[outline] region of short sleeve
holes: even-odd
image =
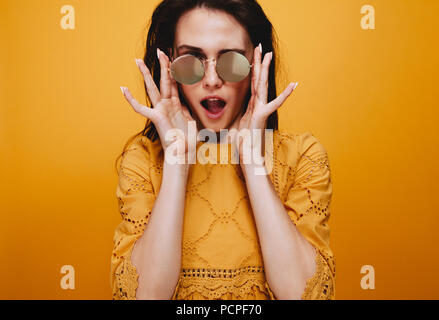
[[[128,149],[122,157],[116,194],[118,200],[119,210],[122,220],[115,230],[113,241],[113,250],[111,258],[111,283],[114,300],[125,299],[135,299],[138,282],[138,275],[136,269],[131,262],[131,253],[136,241],[142,234],[149,220],[155,199],[154,189],[150,178],[151,160],[147,151],[142,145],[133,143]]]
[[[312,244],[316,251],[315,260],[316,267],[314,275],[308,279],[302,296],[303,300],[312,300],[335,299],[335,260],[329,245],[330,230],[328,224],[330,213],[330,205],[332,194],[332,185],[330,167],[327,152],[321,143],[311,133],[305,133],[298,136],[296,141],[299,152],[296,166],[289,178],[289,187],[284,205],[288,214],[302,235]]]

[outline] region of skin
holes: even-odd
[[[179,49],[182,45],[187,45],[203,49],[203,58],[210,59],[218,59],[220,49],[241,49],[250,63],[253,58],[253,46],[246,31],[234,18],[223,12],[204,9],[197,9],[189,12],[181,17],[177,25],[176,31],[173,59],[191,51],[186,48]],[[250,87],[250,76],[239,82],[225,82],[218,75],[215,69],[215,63],[206,63],[205,70],[205,77],[199,82],[192,85],[179,85],[185,99],[189,104],[193,115],[198,124],[198,128],[208,128],[217,132],[221,129],[230,128],[238,117],[242,117],[242,113],[245,96]],[[227,103],[225,113],[218,119],[209,119],[206,114],[205,110],[200,101],[208,95],[218,95],[224,99]]]
[[[127,88],[122,89],[125,97],[135,111],[150,119],[156,126],[164,151],[178,141],[166,142],[164,138],[167,130],[176,128],[186,130],[188,121],[197,121],[197,128],[209,128],[217,132],[221,129],[264,129],[269,115],[280,107],[298,84],[290,84],[276,99],[269,103],[267,101],[269,67],[272,57],[271,53],[266,54],[262,60],[262,51],[251,44],[248,34],[234,18],[223,12],[195,9],[181,17],[177,25],[175,47],[185,44],[202,48],[208,59],[217,58],[218,51],[225,48],[243,48],[247,57],[254,65],[250,76],[238,83],[223,82],[217,75],[213,63],[209,64],[204,79],[195,85],[181,85],[181,89],[189,106],[183,106],[179,100],[177,83],[169,75],[170,59],[162,52],[158,52],[161,68],[160,93],[155,85],[149,71],[142,60],[137,60],[138,66],[144,77],[148,92],[154,108],[149,108],[138,103]],[[300,299],[308,279],[315,273],[315,249],[301,234],[289,217],[268,175],[254,175],[256,164],[245,164],[241,163],[241,168],[244,174],[250,201],[255,219],[263,257],[267,280],[272,291],[277,299]],[[136,242],[132,252],[131,259],[139,275],[139,284],[136,294],[136,299],[167,299],[171,298],[180,275],[181,263],[181,247],[186,186],[190,164],[169,164],[165,158],[161,188],[156,199],[148,225],[143,234]],[[219,95],[225,98],[229,106],[222,118],[213,120],[206,117],[203,108],[199,102],[207,95]],[[249,87],[252,94],[246,113],[242,114],[242,104]],[[185,147],[179,151],[186,156],[193,145],[186,139]],[[238,143],[234,142],[242,159],[243,153],[242,146]],[[250,144],[251,150],[257,146]],[[190,113],[188,107],[192,110],[193,118]]]

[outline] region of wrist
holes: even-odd
[[[268,171],[267,170],[264,161],[262,164],[258,164],[253,162],[249,164],[245,164],[241,162],[240,165],[243,173],[246,179],[250,177],[257,176],[264,176],[268,175]]]
[[[168,176],[172,179],[179,179],[179,178],[183,179],[187,179],[189,172],[190,166],[191,165],[186,163],[182,164],[175,163],[173,164],[164,161],[163,168],[163,176]]]

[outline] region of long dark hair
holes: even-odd
[[[155,85],[160,89],[160,67],[156,53],[157,48],[166,53],[172,53],[177,22],[182,15],[196,8],[203,8],[222,11],[234,17],[246,30],[254,47],[261,43],[263,50],[262,58],[266,52],[273,51],[273,58],[270,64],[268,82],[268,102],[274,100],[277,96],[276,85],[276,81],[278,50],[277,37],[274,28],[261,7],[256,0],[163,0],[156,8],[149,23],[149,29],[146,42],[146,49],[143,61],[151,72]],[[132,141],[138,136],[142,135],[147,137],[153,142],[159,138],[157,131],[153,123],[148,118],[144,129],[129,139],[126,144],[121,155],[116,159],[116,171],[118,161],[127,150]],[[277,111],[270,115],[267,121],[267,129],[278,130],[278,114]],[[246,109],[251,95],[250,88],[244,103]],[[180,92],[180,100],[183,104],[188,105]],[[151,102],[147,96],[148,102],[151,106]],[[146,84],[144,84],[145,91],[147,92]]]

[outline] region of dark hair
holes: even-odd
[[[151,72],[155,85],[160,89],[160,67],[156,53],[157,48],[166,53],[172,53],[174,43],[175,29],[180,17],[184,14],[196,8],[204,8],[222,11],[234,17],[247,31],[254,48],[261,42],[263,50],[263,57],[266,52],[273,51],[273,58],[270,64],[268,82],[268,102],[274,100],[277,96],[276,87],[277,59],[279,56],[277,52],[277,37],[274,28],[261,7],[256,0],[163,0],[155,9],[149,24],[149,29],[146,42],[146,49],[143,61]],[[157,131],[153,123],[148,118],[145,127],[142,131],[136,134],[128,140],[121,155],[116,160],[116,169],[118,160],[126,151],[133,140],[140,135],[148,137],[152,142],[159,138]],[[267,121],[267,128],[275,130],[278,129],[278,116],[277,111],[270,115]],[[251,96],[251,95],[250,88],[245,100],[245,109]],[[180,92],[180,101],[184,104],[188,105]],[[148,102],[151,106],[151,102],[147,95]],[[146,84],[144,84],[145,92],[147,92]]]

